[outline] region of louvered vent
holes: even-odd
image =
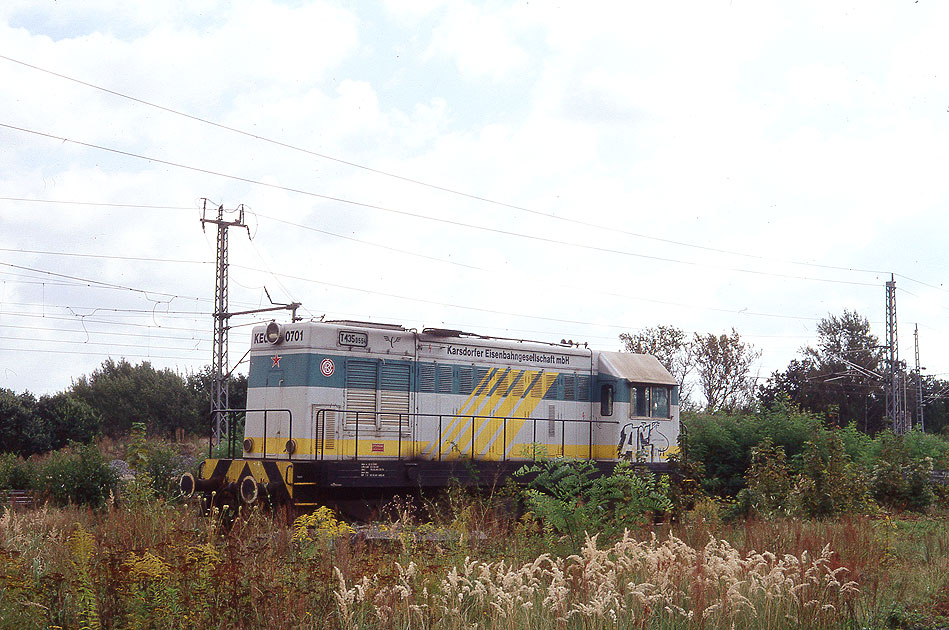
[[[527,371],[520,371],[514,378],[516,379],[510,391],[509,395],[518,398],[523,397],[526,387],[526,381]]]
[[[576,397],[578,401],[590,401],[591,389],[592,380],[590,376],[586,375],[581,375],[577,377],[577,392]]]
[[[485,393],[487,387],[490,381],[488,377],[490,371],[488,368],[480,367],[475,367],[474,369],[475,393],[480,394],[478,395]]]
[[[466,366],[458,367],[459,386],[460,394],[468,395],[473,392],[474,384],[474,371],[472,367]]]
[[[408,430],[410,422],[408,417],[409,409],[409,366],[405,364],[382,364],[382,387],[380,393],[380,419],[379,426],[384,429],[396,430],[401,426],[403,430]]]
[[[423,393],[431,393],[435,392],[436,372],[434,364],[428,363],[419,364],[419,391]]]
[[[316,448],[315,456],[319,457],[322,452],[335,450],[336,442],[336,421],[337,415],[335,410],[324,409],[320,412],[321,408],[317,405],[313,405],[312,410],[314,425],[314,432]]]
[[[543,372],[539,372],[532,375],[531,382],[528,393],[531,398],[535,399],[539,399],[543,397]]]
[[[372,361],[351,360],[347,362],[346,385],[346,409],[351,412],[361,412],[359,416],[360,425],[374,424],[376,407],[377,363]],[[347,413],[345,418],[348,429],[354,427],[357,417],[356,413]]]
[[[558,400],[557,374],[555,373],[544,373],[544,399],[549,400]]]
[[[438,376],[437,388],[439,393],[452,393],[452,368],[448,365],[439,365],[437,368],[437,378]]]

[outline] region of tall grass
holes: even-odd
[[[7,511],[0,518],[0,628],[318,628],[703,628],[803,628],[938,627],[949,606],[949,519],[933,516],[910,520],[858,517],[821,521],[783,519],[722,524],[711,510],[693,512],[685,522],[633,530],[613,539],[591,534],[579,548],[569,539],[548,539],[534,522],[478,514],[477,524],[491,523],[490,535],[450,535],[401,509],[373,530],[391,534],[379,542],[351,532],[327,511],[293,523],[282,512],[245,514],[227,530],[216,516],[202,517],[191,507],[156,503],[100,513],[74,507]],[[465,527],[462,508],[444,529],[460,533]]]

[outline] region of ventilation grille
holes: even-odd
[[[448,365],[439,365],[437,368],[437,389],[439,393],[445,393],[449,394],[452,393],[452,368]]]
[[[401,425],[403,430],[409,429],[409,366],[405,364],[383,364],[382,369],[382,388],[380,392],[379,424],[380,428],[398,430]]]
[[[436,373],[434,364],[428,363],[419,364],[419,391],[423,393],[431,393],[435,392]]]
[[[590,401],[592,381],[591,377],[587,375],[581,375],[577,377],[577,388],[576,399],[579,401]]]
[[[312,405],[312,412],[314,423],[314,432],[316,448],[315,455],[318,457],[322,451],[331,451],[335,450],[336,442],[336,423],[337,415],[335,410],[323,410],[321,414],[319,405]]]

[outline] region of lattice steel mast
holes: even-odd
[[[219,444],[226,435],[227,428],[220,410],[229,408],[228,334],[228,272],[228,236],[227,231],[229,227],[244,227],[250,236],[249,228],[244,222],[244,207],[240,204],[236,210],[237,220],[224,220],[225,208],[221,205],[217,207],[216,218],[207,218],[208,200],[204,198],[201,222],[203,231],[208,223],[217,225],[217,245],[214,320],[214,334],[212,354],[212,391],[210,411],[213,417],[214,433],[213,437],[215,444]]]
[[[925,431],[923,391],[920,362],[919,345],[918,324],[916,324],[914,330],[915,354],[915,369],[916,401],[916,419],[920,431]]]
[[[898,353],[896,302],[896,287],[895,278],[891,273],[891,280],[886,282],[886,337],[887,363],[885,389],[886,393],[886,416],[891,420],[894,433],[901,435],[906,433],[909,428],[906,415],[903,376]]]

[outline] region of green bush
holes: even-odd
[[[178,481],[181,475],[189,469],[188,462],[180,455],[178,447],[158,439],[146,439],[146,426],[142,423],[133,423],[130,442],[127,447],[125,459],[135,473],[136,479],[146,476],[154,498],[159,497],[165,500],[171,500],[179,496]],[[142,493],[137,487],[137,492]]]
[[[60,505],[87,505],[97,509],[105,506],[109,497],[114,495],[118,485],[118,474],[109,466],[95,445],[79,445],[56,452],[39,465],[35,488],[37,493]]]
[[[914,457],[910,450],[910,445],[904,436],[897,436],[890,432],[885,432],[879,436],[880,446],[880,457],[871,474],[871,489],[874,497],[881,505],[897,510],[925,511],[935,500],[932,480],[933,460],[929,457]]]
[[[704,467],[703,487],[709,493],[721,496],[735,496],[746,484],[745,474],[751,465],[752,450],[766,438],[784,449],[789,470],[792,475],[801,472],[805,445],[815,431],[823,431],[821,416],[802,412],[792,405],[779,403],[759,414],[683,414],[682,425],[688,436],[687,448],[683,457]]]
[[[647,470],[638,468],[625,461],[617,464],[612,475],[601,475],[595,464],[590,460],[551,458],[539,460],[518,470],[516,476],[536,475],[528,483],[524,496],[529,509],[539,518],[548,532],[567,535],[581,543],[586,533],[600,532],[605,536],[612,536],[629,527],[634,527],[648,521],[654,514],[671,512],[673,506],[670,496],[670,484],[667,476],[657,477]]]
[[[0,454],[0,490],[14,489],[21,490],[28,490],[33,488],[34,482],[34,472],[32,464],[29,461],[19,457],[12,453]]]
[[[746,474],[747,487],[736,496],[740,512],[746,515],[753,513],[769,516],[788,512],[791,487],[791,480],[788,470],[784,448],[774,444],[769,436],[752,450],[752,462]]]
[[[860,469],[851,462],[844,448],[843,441],[837,430],[822,430],[814,431],[813,438],[806,443],[803,458],[803,468],[791,493],[791,504],[794,511],[806,517],[829,517],[848,512],[861,512],[867,509],[867,485]]]

